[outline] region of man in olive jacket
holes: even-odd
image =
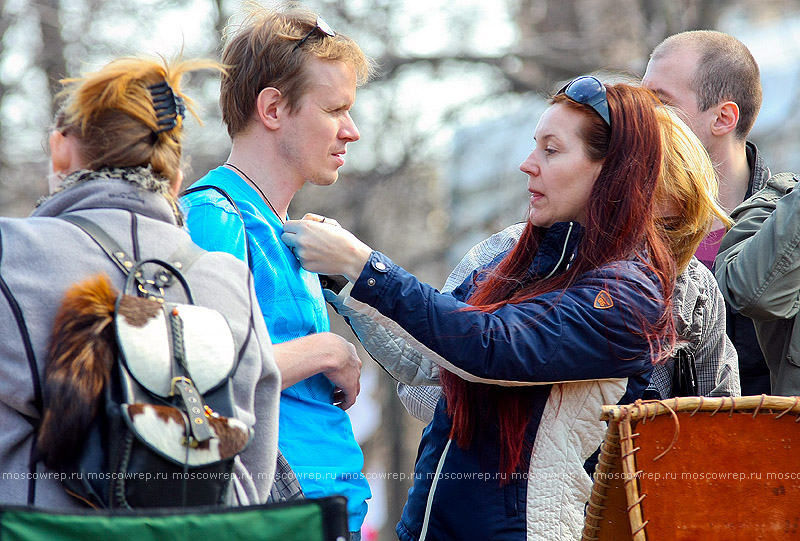
[[[724,237],[715,264],[717,281],[726,300],[734,310],[753,319],[758,339],[770,371],[772,395],[800,395],[800,326],[796,325],[800,302],[800,211],[800,190],[795,190],[799,177],[791,173],[781,173],[769,179],[765,188],[737,207],[731,216],[737,223]]]

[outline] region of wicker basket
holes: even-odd
[[[595,475],[582,537],[583,541],[658,541],[767,540],[800,539],[800,397],[761,396],[730,398],[685,397],[659,401],[641,401],[625,406],[604,406],[601,418],[609,423]]]

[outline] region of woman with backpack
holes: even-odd
[[[183,74],[196,69],[219,69],[215,63],[122,58],[82,77],[63,81],[58,116],[49,138],[51,157],[50,195],[42,199],[30,218],[0,218],[0,458],[4,474],[0,480],[0,503],[67,509],[86,505],[113,507],[197,504],[263,504],[272,484],[276,458],[280,378],[246,265],[228,254],[204,252],[195,247],[184,230],[176,199],[184,175],[180,171],[184,116],[192,102],[179,90]],[[93,460],[101,464],[93,473],[85,465]],[[207,483],[212,469],[221,481]]]
[[[396,531],[402,540],[441,539],[579,539],[592,481],[582,466],[602,440],[606,424],[598,420],[599,405],[631,401],[646,389],[654,362],[667,356],[676,340],[671,301],[676,267],[656,222],[654,194],[661,164],[661,145],[655,95],[644,89],[624,84],[604,85],[593,77],[578,77],[552,98],[534,133],[535,149],[519,168],[528,175],[529,217],[518,243],[450,294],[438,293],[331,221],[320,217],[286,223],[284,239],[309,271],[345,275],[352,284],[347,304],[392,327],[393,332],[437,362],[444,391],[421,442],[413,485]]]

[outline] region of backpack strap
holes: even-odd
[[[271,487],[268,501],[274,502],[294,500],[304,498],[304,494],[295,474],[279,448],[276,466],[278,472],[282,474],[277,476]],[[251,271],[248,275],[248,285],[253,280],[252,271],[253,264],[248,241],[246,225],[243,216],[233,198],[223,188],[213,185],[203,185],[189,188],[181,193],[180,197],[209,189],[215,191],[225,198],[235,211],[241,220],[244,231],[245,246],[247,254],[247,264]],[[249,341],[254,324],[251,308],[250,325],[246,339],[240,351],[239,358],[240,360]],[[328,287],[328,283],[334,284],[327,275],[319,275],[323,287]],[[343,288],[340,287],[338,292]]]
[[[65,214],[57,217],[58,218],[76,225],[95,241],[126,276],[128,276],[137,263],[104,229],[94,222],[82,216],[74,214]],[[168,257],[168,262],[179,271],[186,272],[206,251],[192,242],[186,242]],[[170,279],[162,274],[160,281],[165,285],[169,285]]]
[[[245,233],[244,237],[247,256],[247,263],[251,270],[253,269],[252,261],[244,218],[232,197],[223,189],[214,185],[203,185],[190,188],[184,191],[179,195],[182,197],[189,194],[211,189],[223,196],[234,209],[242,222]],[[347,284],[347,280],[344,276],[338,275],[332,275],[318,274],[322,289],[331,289],[337,296]]]
[[[250,251],[249,241],[247,235],[247,228],[242,214],[232,197],[223,189],[214,185],[203,185],[201,186],[191,187],[182,192],[179,197],[183,197],[190,194],[207,190],[213,190],[220,194],[233,208],[241,220],[244,233],[244,237],[247,261],[248,267],[252,269],[253,263]]]
[[[127,276],[136,263],[99,225],[84,217],[73,214],[65,214],[57,217],[77,226],[90,236],[117,265],[122,271]],[[206,251],[191,241],[176,250],[170,257],[168,261],[177,269],[185,272]],[[250,314],[250,325],[239,352],[237,359],[237,365],[243,356],[250,339],[254,325],[251,305]],[[231,204],[241,218],[242,216],[237,206],[226,192],[220,188],[213,186],[209,186],[223,195]],[[252,272],[248,272],[248,290],[252,289]],[[164,285],[169,285],[169,281],[164,273]],[[200,190],[196,188],[188,190],[183,194]],[[248,256],[250,258],[249,247],[246,243]],[[198,187],[202,189],[207,187]],[[245,243],[247,239],[245,234]]]
[[[180,271],[185,272],[196,262],[199,257],[208,252],[193,242],[187,242],[170,255],[167,261]]]
[[[35,474],[38,461],[36,457],[36,451],[37,431],[43,410],[43,398],[41,381],[30,336],[21,307],[1,273],[0,274],[0,288],[8,303],[17,324],[22,340],[31,375],[34,398],[34,405],[39,418],[34,418],[20,414],[24,419],[30,423],[34,430],[29,459],[29,466],[30,476],[28,482],[28,488],[27,501],[28,505],[33,505],[35,500]],[[0,230],[0,263],[2,260],[2,234]]]
[[[214,190],[227,200],[241,220],[243,229],[248,269],[248,290],[254,288],[252,271],[253,265],[245,221],[241,212],[234,200],[225,190],[218,186],[214,185],[202,185],[189,188],[180,193],[179,198],[194,193],[207,190]],[[238,360],[242,358],[250,339],[252,331],[254,327],[253,314],[251,305],[250,316],[250,326],[247,334],[239,353]]]
[[[120,269],[126,277],[135,263],[134,259],[127,254],[116,241],[105,232],[102,228],[92,221],[84,217],[73,214],[65,214],[57,217],[71,223],[81,229],[98,244],[108,256]]]

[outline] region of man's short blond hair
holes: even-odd
[[[319,30],[315,32],[317,15],[310,11],[298,8],[268,9],[252,2],[248,7],[248,12],[242,23],[228,26],[222,57],[227,72],[221,77],[220,104],[223,119],[231,137],[243,132],[248,125],[254,112],[257,98],[262,89],[272,87],[277,88],[288,101],[290,110],[294,109],[305,92],[313,74],[306,69],[307,60],[312,56],[324,60],[342,62],[354,68],[359,86],[365,83],[374,72],[374,61],[366,56],[358,45],[351,39],[339,33],[332,37]],[[306,36],[310,37],[297,47]]]

